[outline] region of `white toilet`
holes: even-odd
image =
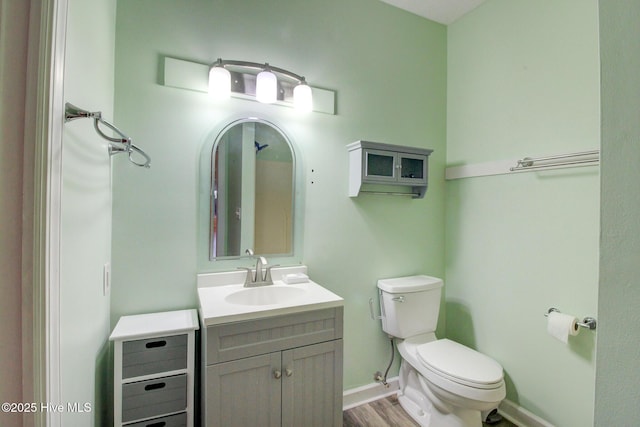
[[[485,355],[448,339],[438,339],[435,335],[438,318],[443,281],[437,278],[423,275],[378,280],[383,330],[388,334],[397,338],[397,346],[402,359],[399,377],[400,388],[398,399],[403,408],[423,427],[482,427],[482,414],[495,409],[506,396],[502,365]]]

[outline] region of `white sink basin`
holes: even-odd
[[[271,285],[262,287],[246,288],[230,293],[225,297],[225,301],[232,304],[241,305],[259,306],[261,305],[282,304],[288,302],[292,299],[301,298],[306,292],[303,288],[285,285]]]
[[[273,268],[272,273],[274,284],[266,286],[247,288],[243,286],[246,273],[241,271],[202,274],[198,275],[198,295],[200,316],[206,326],[238,321],[249,320],[319,309],[343,306],[344,302],[342,298],[311,280],[305,283],[291,284],[285,284],[282,280],[285,274],[294,273],[307,273],[306,266]]]

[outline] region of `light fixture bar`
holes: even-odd
[[[227,60],[219,59],[211,65],[213,66],[221,66],[223,67],[228,65],[231,66],[245,67],[254,69],[259,70],[264,70],[267,63],[259,63],[247,61],[233,60]],[[306,79],[302,76],[285,69],[278,67],[269,64],[268,67],[271,71],[288,77],[301,83]]]
[[[284,89],[280,84],[290,80],[287,84],[293,86],[293,102],[296,109],[303,112],[309,112],[313,110],[312,90],[308,85],[304,77],[285,69],[272,66],[268,63],[260,63],[236,60],[224,60],[220,58],[209,67],[209,92],[213,99],[221,99],[228,98],[234,84],[243,85],[247,83],[246,76],[255,75],[255,96],[256,101],[268,104],[276,102],[282,96]],[[245,75],[240,79],[232,78],[232,73]],[[279,83],[278,78],[286,77]],[[254,75],[253,71],[258,71]],[[246,90],[242,91],[247,94]]]

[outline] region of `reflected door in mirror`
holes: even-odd
[[[212,202],[210,259],[243,256],[246,249],[251,248],[259,255],[283,255],[292,253],[293,237],[293,205],[295,162],[293,151],[289,141],[282,132],[270,123],[253,119],[248,119],[235,122],[223,130],[214,145],[212,156]]]

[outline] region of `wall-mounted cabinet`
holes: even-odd
[[[426,192],[428,184],[428,159],[433,150],[364,141],[357,141],[347,146],[349,162],[349,197],[355,197],[362,193],[406,194],[415,198],[423,198]],[[400,186],[397,191],[389,191],[385,186]]]

